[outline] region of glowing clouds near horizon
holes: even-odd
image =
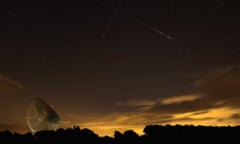
[[[222,126],[231,126],[240,125],[240,91],[239,87],[240,83],[240,66],[233,66],[229,67],[222,67],[208,70],[194,75],[192,84],[195,90],[186,94],[181,94],[165,97],[161,97],[154,99],[151,98],[147,99],[133,99],[125,101],[119,101],[115,103],[119,107],[129,107],[135,111],[116,111],[111,113],[103,114],[99,113],[94,115],[84,114],[68,114],[66,118],[69,120],[68,125],[72,124],[71,120],[83,127],[91,128],[99,134],[103,135],[107,134],[112,135],[115,130],[125,131],[124,130],[132,129],[141,134],[144,127],[150,124],[159,124],[163,125],[167,124],[176,125],[174,124],[189,125],[199,125]]]
[[[43,130],[56,130],[60,124],[61,119],[60,119],[59,115],[55,112],[51,106],[50,106],[40,98],[38,98],[30,104],[27,110],[26,119],[28,126],[30,129],[32,133],[34,133]]]

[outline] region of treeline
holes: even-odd
[[[139,135],[132,130],[128,130],[122,133],[116,130],[113,137],[106,136],[102,137],[99,136],[91,130],[86,128],[80,129],[77,125],[72,128],[65,129],[61,129],[61,128],[56,131],[41,131],[34,134],[28,133],[24,134],[20,134],[15,132],[5,131],[0,132],[0,144],[167,144],[175,142],[180,143],[214,143],[226,142],[227,143],[239,143],[240,126],[230,127],[217,127],[203,126],[181,125],[173,125],[175,126],[167,125],[164,126],[160,125],[148,125],[143,129],[144,133],[143,135]]]

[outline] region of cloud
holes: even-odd
[[[204,110],[206,111],[200,111],[192,113],[192,116],[197,115],[205,114],[209,112],[210,111]]]
[[[18,104],[22,103],[23,102],[27,101],[28,96],[26,96],[28,88],[21,82],[10,77],[2,74],[0,74],[0,98],[2,103],[9,104],[13,103]]]
[[[224,106],[239,108],[240,106],[239,104],[240,100],[240,87],[239,89],[240,83],[240,66],[232,66],[230,67],[219,68],[208,70],[198,76],[197,75],[197,79],[194,84],[196,86],[197,90],[204,94],[206,100],[207,98],[210,102],[219,103],[219,105]]]
[[[162,99],[150,100],[133,100],[125,102],[119,103],[117,103],[117,105],[124,106],[138,106],[142,108],[139,110],[144,110],[148,112],[158,112],[162,114],[166,114],[183,112],[188,111],[191,109],[199,109],[195,107],[194,108],[195,103],[197,103],[202,100],[200,95],[197,94],[193,95],[185,95],[175,96],[167,98]],[[200,107],[201,107],[201,105],[197,105]]]
[[[156,102],[152,100],[129,100],[131,101],[121,102],[117,103],[117,105],[122,106],[150,106],[154,104]]]
[[[240,66],[233,66],[229,67],[226,67],[211,69],[205,71],[194,75],[193,84],[196,90],[192,93],[164,98],[137,100],[132,100],[124,102],[118,102],[117,105],[125,107],[126,106],[136,108],[136,111],[130,112],[118,112],[101,115],[102,114],[83,115],[77,114],[73,114],[65,117],[69,120],[68,125],[74,123],[83,127],[87,127],[92,129],[101,135],[104,134],[112,135],[115,130],[123,131],[131,128],[140,134],[141,134],[145,125],[152,124],[182,124],[205,125],[212,125],[216,126],[225,125],[240,125],[240,87]]]
[[[231,114],[230,119],[240,119],[240,114],[238,113],[236,113],[232,115]]]
[[[227,107],[232,108],[240,108],[240,87],[239,89],[240,83],[240,67],[238,66],[219,68],[208,70],[202,73],[195,76],[195,80],[193,83],[196,89],[195,93],[188,95],[178,96],[167,98],[157,102],[153,105],[148,108],[149,112],[169,113],[173,114],[191,112],[200,111],[204,111],[213,108]]]
[[[23,84],[20,82],[16,80],[14,80],[14,79],[2,74],[0,74],[0,94],[10,95],[11,94],[15,93],[17,90],[25,88]]]
[[[202,99],[199,99],[191,101],[186,101],[179,103],[178,102],[169,104],[164,104],[160,102],[156,103],[153,105],[147,108],[147,110],[148,112],[152,112],[162,114],[177,114],[182,113],[193,112],[201,110],[205,110],[210,108],[214,106],[210,105],[206,105],[205,99],[201,98]]]
[[[20,88],[24,88],[24,85],[20,82],[13,79],[5,75],[0,74],[0,80],[1,84],[11,85],[13,87]]]
[[[193,101],[200,98],[200,96],[198,95],[185,95],[181,96],[177,96],[163,99],[161,102],[161,103],[165,105],[170,104],[179,103]]]
[[[69,120],[63,123],[66,124],[61,126],[64,128],[70,127],[74,125],[78,125],[82,128],[89,128],[93,130],[98,134],[102,136],[107,135],[112,136],[116,130],[123,132],[124,131],[131,129],[139,134],[143,134],[143,130],[146,125],[153,124],[159,124],[163,125],[170,124],[174,125],[177,124],[188,125],[192,124],[197,125],[215,125],[213,126],[222,125],[227,125],[232,121],[218,121],[219,117],[226,119],[232,115],[230,114],[236,113],[236,111],[232,111],[228,109],[224,108],[219,108],[215,109],[212,109],[207,112],[202,112],[202,114],[190,113],[172,114],[166,115],[168,114],[157,114],[153,111],[152,113],[143,111],[135,112],[124,112],[126,113],[118,112],[103,115],[99,114],[87,115],[73,114],[69,117],[64,117]],[[224,113],[228,113],[227,115]],[[74,120],[70,119],[74,118]]]

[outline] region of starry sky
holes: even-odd
[[[240,125],[240,25],[240,11],[237,2],[232,0],[203,0],[199,1],[185,0],[180,1],[174,0],[90,0],[86,1],[68,0],[50,0],[46,1],[38,0],[9,0],[0,2],[0,103],[1,110],[0,130],[10,130],[20,132],[25,132],[29,131],[25,120],[26,110],[30,102],[39,96],[54,108],[63,120],[60,127],[65,128],[75,125],[92,129],[99,135],[112,135],[115,130],[123,131],[128,129],[132,129],[141,134],[145,125],[152,124],[183,124],[206,125]]]

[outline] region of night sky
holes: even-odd
[[[20,132],[25,132],[29,131],[25,120],[26,110],[30,102],[39,97],[51,104],[62,119],[61,128],[77,126],[93,129],[99,135],[112,135],[115,130],[123,131],[127,129],[132,129],[141,134],[145,125],[152,124],[183,124],[206,125],[240,125],[240,13],[239,4],[233,0],[201,0],[197,1],[189,0],[87,0],[50,0],[46,1],[38,0],[9,0],[0,2],[0,106],[0,130],[10,130]]]

